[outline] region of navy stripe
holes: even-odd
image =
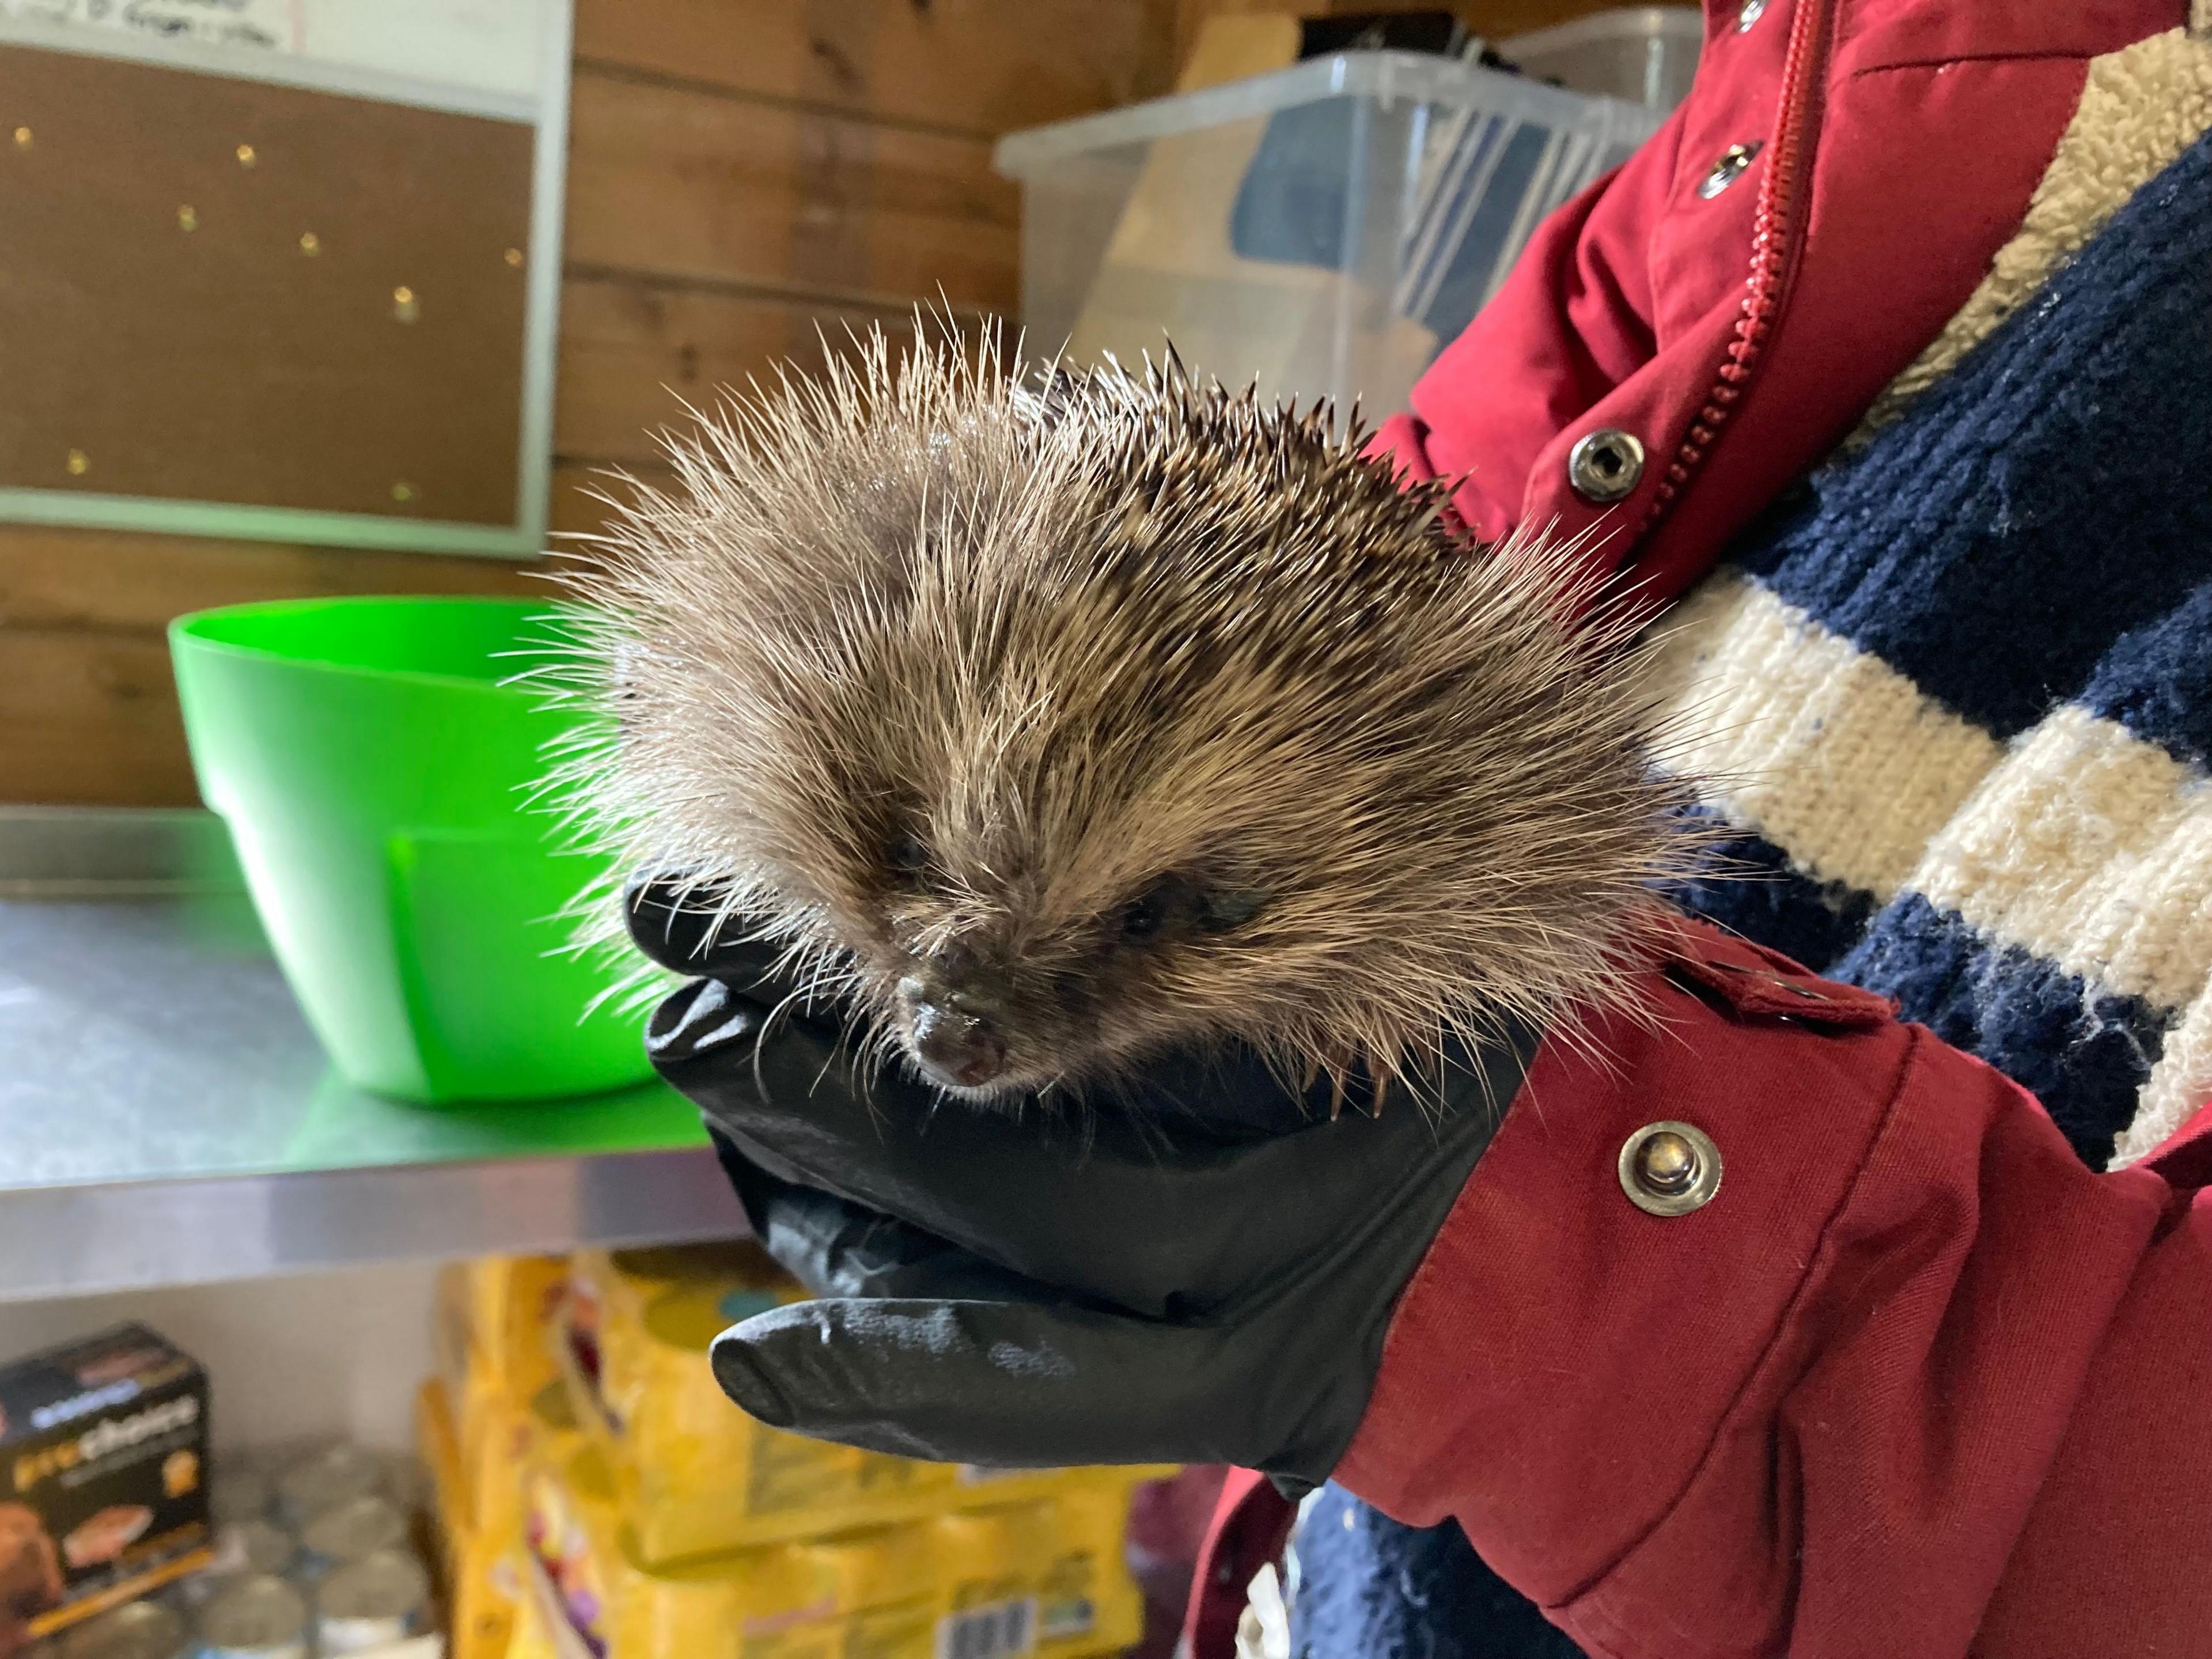
[[[1744,833],[1715,845],[1709,878],[1672,885],[1667,896],[1686,910],[1793,959],[1816,972],[1826,973],[1856,944],[1876,907],[1874,896],[1840,883],[1821,883],[1794,869],[1784,849],[1762,837]]]
[[[1906,1018],[1923,1024],[1947,1043],[1978,1055],[2034,1093],[2085,1163],[2101,1170],[2109,1162],[2116,1137],[2135,1115],[2139,1091],[2160,1054],[2170,1018],[2140,998],[2110,994],[2088,999],[2084,981],[2018,947],[1993,945],[1954,912],[1937,910],[1923,895],[1904,895],[1877,915],[1860,944],[1836,965],[1833,977],[1896,997]]]
[[[1332,1483],[1316,1498],[1294,1540],[1299,1580],[1291,1611],[1291,1652],[1303,1659],[1583,1659],[1579,1647],[1485,1565],[1455,1522],[1430,1528],[1409,1528],[1373,1510]]]
[[[1780,529],[1753,533],[1739,561],[1779,596],[1905,675],[1930,696],[2001,738],[2021,732],[2088,686],[2101,659],[2124,635],[2151,625],[2212,578],[2212,137],[2201,140],[2118,212],[2106,231],[1863,452],[1814,475],[1812,502]]]
[[[2212,753],[2212,582],[2199,586],[2172,611],[2124,636],[2106,656],[2081,700],[2092,712],[2121,724],[2139,738],[2161,745],[2176,758],[2202,769]],[[2212,495],[2212,480],[2203,486]]]

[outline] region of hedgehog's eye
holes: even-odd
[[[1202,933],[1217,934],[1230,932],[1250,919],[1263,904],[1262,895],[1249,891],[1202,888],[1188,877],[1171,875],[1159,879],[1144,894],[1124,907],[1120,916],[1120,932],[1125,941],[1141,942],[1154,939],[1172,924],[1182,923]]]
[[[1167,920],[1169,906],[1166,895],[1157,890],[1126,906],[1121,916],[1121,932],[1124,938],[1134,941],[1148,940],[1158,933]]]
[[[902,876],[917,876],[927,871],[930,860],[928,849],[920,839],[909,834],[893,839],[885,852],[890,867]]]

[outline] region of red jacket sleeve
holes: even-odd
[[[1336,1478],[1390,1515],[1419,1525],[1455,1516],[1483,1557],[1595,1655],[1622,1659],[1753,1655],[2212,1653],[2212,1206],[2185,1158],[2101,1176],[2084,1168],[2032,1097],[1991,1068],[1894,1019],[1865,993],[1816,981],[1782,958],[1685,923],[1681,957],[1644,985],[1650,1020],[1604,1020],[1592,1044],[1552,1042],[1398,1307],[1368,1414]],[[1630,1202],[1619,1164],[1624,1139],[1653,1119],[1688,1119],[1721,1149],[1723,1182],[1703,1208],[1662,1218]]]

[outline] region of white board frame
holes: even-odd
[[[544,556],[549,520],[574,0],[531,0],[543,13],[542,57],[536,94],[520,94],[481,85],[403,76],[366,67],[289,53],[231,49],[0,14],[0,43],[129,61],[522,124],[534,129],[515,520],[505,526],[27,487],[0,488],[0,522],[528,560]]]

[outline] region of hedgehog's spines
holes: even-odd
[[[1447,521],[1455,480],[1401,483],[1367,459],[1359,408],[1276,404],[1194,377],[1171,346],[1139,368],[1028,366],[989,329],[967,350],[947,318],[898,353],[877,325],[819,375],[772,375],[669,439],[673,483],[632,483],[560,578],[573,599],[535,678],[603,716],[596,738],[557,757],[548,805],[619,872],[671,863],[712,872],[719,927],[744,913],[818,987],[840,986],[881,1017],[886,981],[859,947],[884,814],[912,791],[941,842],[944,891],[922,936],[947,939],[988,912],[1124,878],[1110,872],[1188,855],[1177,836],[1258,837],[1279,891],[1237,959],[1200,951],[1175,994],[1118,1009],[1107,986],[1090,1069],[1109,1071],[1186,1016],[1287,1065],[1428,1099],[1440,1077],[1443,1032],[1553,1021],[1564,1007],[1620,999],[1654,883],[1683,869],[1692,846],[1673,816],[1684,794],[1645,764],[1653,713],[1625,653],[1633,613],[1589,604],[1576,551],[1522,535],[1477,549]],[[1008,848],[1081,866],[1008,887]],[[579,904],[602,942],[617,933],[607,889]],[[1212,974],[1249,977],[1249,994],[1212,995]]]

